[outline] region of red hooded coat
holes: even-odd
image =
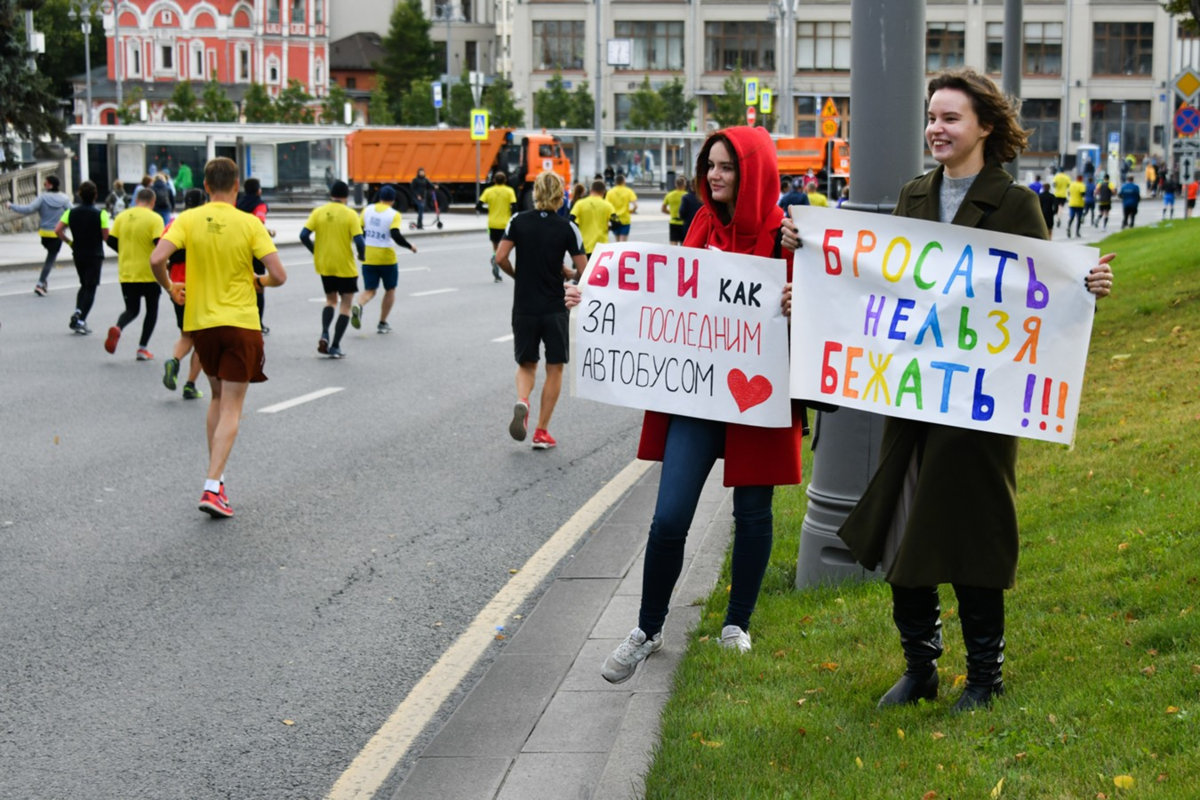
[[[774,141],[763,128],[735,127],[720,131],[732,145],[737,158],[739,177],[733,220],[725,225],[716,212],[705,177],[711,140],[701,151],[697,164],[695,189],[703,204],[691,224],[684,246],[716,249],[721,251],[766,257],[774,257],[784,213],[777,205],[779,180]],[[801,483],[802,421],[798,414],[799,405],[793,401],[793,422],[791,428],[765,428],[726,423],[724,486],[786,485]],[[662,461],[670,416],[664,413],[647,411],[637,454],[640,459]],[[791,277],[792,258],[789,252],[781,251],[787,261],[788,281]]]

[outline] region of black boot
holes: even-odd
[[[878,702],[878,708],[915,703],[921,699],[936,699],[938,686],[937,659],[943,654],[939,598],[936,587],[912,588],[893,586],[893,618],[900,635],[907,666],[905,672],[895,684]]]
[[[967,654],[967,680],[964,692],[953,708],[953,712],[962,712],[989,706],[993,698],[1004,694],[1002,674],[1005,644],[1004,633],[1004,590],[961,586],[956,584],[954,588],[959,602],[959,612]]]

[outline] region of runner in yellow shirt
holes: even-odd
[[[351,325],[356,329],[360,329],[363,310],[375,295],[381,280],[384,288],[380,318],[377,328],[377,334],[391,333],[393,328],[386,322],[395,300],[395,291],[398,284],[398,264],[393,242],[416,253],[417,249],[403,237],[401,214],[391,206],[396,198],[396,189],[389,184],[380,189],[376,203],[362,210],[361,219],[365,244],[365,255],[362,266],[364,289],[351,309]]]
[[[156,325],[161,290],[150,267],[150,257],[163,233],[164,227],[162,217],[153,210],[156,197],[153,190],[143,187],[135,193],[135,205],[116,217],[106,242],[118,255],[119,280],[126,309],[121,313],[115,326],[110,327],[104,345],[108,354],[114,354],[123,329],[138,316],[142,299],[145,301],[146,311],[136,357],[140,362],[154,359],[147,347]]]
[[[616,186],[609,190],[605,198],[615,209],[617,220],[612,227],[616,242],[622,242],[627,241],[631,226],[631,215],[637,211],[637,195],[626,184],[625,177],[622,173],[616,176]]]
[[[685,229],[683,220],[680,215],[680,207],[686,191],[687,182],[685,178],[677,177],[675,183],[675,188],[665,196],[662,206],[663,213],[669,214],[669,242],[672,244],[683,245]]]
[[[1056,210],[1055,214],[1057,227],[1061,227],[1062,208],[1066,205],[1068,193],[1068,189],[1071,181],[1066,172],[1060,170],[1052,177],[1053,194],[1056,199]]]
[[[507,177],[503,171],[496,171],[493,176],[493,185],[484,190],[480,197],[478,210],[482,210],[482,206],[487,206],[489,236],[493,250],[490,264],[495,283],[503,282],[496,261],[495,254],[504,234],[506,228],[512,216],[512,208],[518,201],[513,189],[507,185]]]
[[[1087,187],[1082,178],[1082,174],[1076,174],[1073,181],[1068,185],[1068,203],[1069,215],[1067,227],[1067,235],[1070,239],[1072,223],[1075,223],[1075,235],[1077,239],[1080,235],[1080,229],[1084,216],[1085,198],[1087,191]]]
[[[322,333],[318,343],[318,352],[335,359],[344,358],[340,342],[350,322],[351,309],[357,289],[358,270],[351,244],[357,249],[359,260],[365,260],[365,243],[360,216],[347,206],[349,187],[344,181],[337,180],[330,187],[330,202],[316,209],[311,213],[300,234],[301,243],[313,253],[316,271],[321,277],[327,303],[322,311]],[[329,328],[334,319],[334,308],[338,306],[338,316],[331,346]]]
[[[608,233],[610,226],[615,224],[616,211],[612,204],[605,199],[605,195],[607,187],[603,180],[597,180],[593,182],[589,196],[577,201],[571,210],[571,217],[579,228],[584,241],[584,252],[589,258],[597,244],[608,244]]]
[[[180,213],[150,256],[150,264],[158,284],[167,290],[176,304],[184,304],[184,330],[190,333],[212,391],[206,427],[210,457],[199,509],[215,518],[233,517],[224,486],[224,470],[237,435],[248,383],[265,381],[265,354],[256,301],[256,288],[284,285],[287,275],[272,240],[258,218],[235,209],[238,185],[238,165],[223,156],[205,164],[204,186],[212,202]],[[167,271],[170,257],[178,248],[187,250],[185,284],[173,283]],[[261,259],[267,274],[256,277],[252,264],[253,258]]]

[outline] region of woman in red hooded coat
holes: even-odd
[[[725,458],[724,485],[733,487],[735,531],[729,604],[720,643],[743,652],[750,649],[749,622],[770,556],[772,544],[772,499],[774,486],[800,483],[802,418],[794,410],[791,428],[760,428],[647,411],[637,457],[663,462],[659,492],[646,550],[638,628],[605,660],[601,675],[611,683],[622,683],[633,675],[639,663],[662,646],[662,631],[671,595],[682,567],[684,547],[702,488],[717,458]],[[696,191],[703,204],[693,220],[683,245],[764,257],[786,258],[790,281],[791,253],[779,245],[785,214],[777,205],[779,179],[774,142],[763,128],[735,127],[716,132],[707,139],[696,163]],[[784,313],[790,313],[790,283],[783,298]]]

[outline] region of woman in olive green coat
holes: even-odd
[[[954,584],[967,652],[967,684],[954,710],[972,709],[1003,693],[1004,609],[1003,591],[1014,584],[1018,550],[1017,514],[1015,506],[1017,441],[1015,437],[891,417],[885,423],[879,467],[861,500],[838,532],[859,562],[871,569],[882,564],[893,590],[893,615],[908,664],[905,673],[878,703],[882,707],[936,698],[938,682],[936,660],[942,653],[938,583]],[[939,167],[904,185],[894,214],[1044,239],[1049,238],[1036,196],[1029,188],[1013,183],[1000,164],[1011,160],[1026,146],[1028,133],[1019,126],[1018,103],[1001,93],[989,79],[967,68],[936,75],[929,83],[926,142]],[[1101,258],[1085,280],[1086,290],[1103,297],[1111,290],[1110,255]]]

